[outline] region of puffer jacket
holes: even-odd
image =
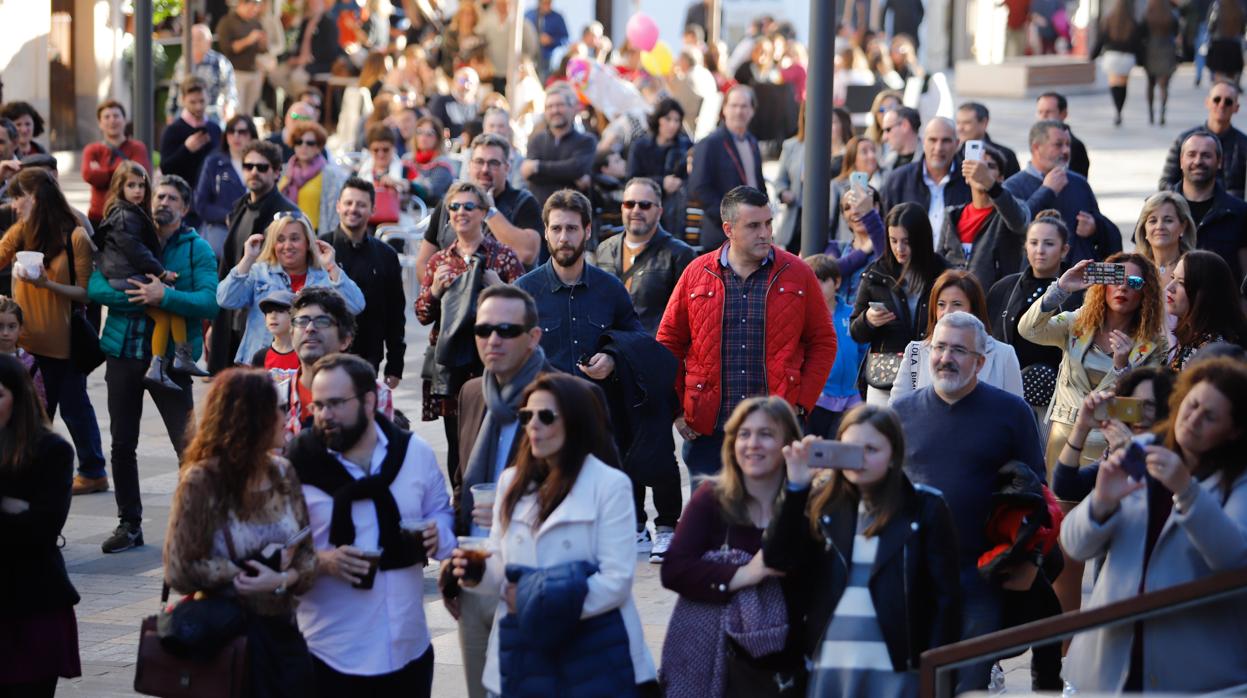
[[[811,269],[797,256],[774,246],[767,285],[764,350],[767,392],[808,411],[813,408],[834,362],[837,340],[818,281]],[[700,434],[712,434],[718,421],[721,399],[722,365],[722,329],[726,287],[720,262],[721,248],[695,258],[679,279],[660,324],[656,338],[681,361],[675,386],[687,424]]]
[[[947,266],[943,258],[937,255],[938,267],[927,283],[917,290],[918,298],[914,314],[910,314],[908,300],[910,293],[897,287],[897,279],[882,257],[866,269],[860,280],[850,326],[853,341],[870,344],[869,351],[898,354],[904,351],[910,342],[925,339],[928,320],[928,309],[931,286]],[[896,320],[880,327],[874,327],[867,322],[865,314],[870,302],[882,302],[897,316]]]

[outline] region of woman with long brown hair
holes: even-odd
[[[1234,301],[1238,289],[1229,266],[1219,254],[1205,250],[1195,250],[1184,255],[1174,267],[1171,279],[1164,289],[1167,314],[1175,320],[1167,362],[1167,366],[1174,371],[1181,371],[1201,347],[1212,342],[1229,342],[1241,345],[1247,338],[1247,319],[1240,304]]]
[[[316,557],[309,535],[287,546],[310,521],[298,477],[289,462],[273,453],[284,445],[284,413],[279,404],[277,390],[267,373],[261,369],[233,368],[217,374],[206,397],[196,431],[183,456],[183,466],[171,508],[164,553],[166,581],[172,589],[188,595],[198,591],[236,595],[249,620],[251,690],[259,696],[310,696],[311,660],[294,620],[295,597],[310,589],[316,573]],[[281,554],[270,563],[258,562],[254,557],[276,542]],[[281,667],[274,666],[273,655],[281,658]]]
[[[1109,89],[1116,112],[1114,126],[1121,126],[1122,112],[1126,99],[1129,74],[1136,64],[1136,57],[1141,53],[1143,37],[1140,26],[1133,14],[1134,0],[1117,0],[1110,11],[1102,17],[1095,45],[1090,56],[1093,60],[1102,54],[1101,67],[1107,75]]]
[[[585,695],[585,685],[564,676],[533,675],[543,668],[559,669],[576,660],[593,668],[575,675],[593,683],[597,695],[636,695],[638,685],[654,682],[656,671],[644,640],[631,588],[636,564],[636,517],[629,477],[602,459],[613,450],[606,427],[605,407],[589,382],[560,373],[543,373],[525,391],[519,415],[521,430],[516,463],[501,472],[483,573],[473,566],[470,574],[468,559],[462,547],[453,550],[453,573],[468,592],[500,596],[482,681],[487,690],[503,696],[515,693],[517,681],[544,680],[560,695]],[[540,584],[527,585],[508,568],[526,567],[522,575],[564,575],[558,588],[569,590],[557,600],[541,594]],[[626,639],[626,645],[606,642],[614,652],[588,648],[604,635]],[[536,609],[544,604],[562,612],[557,614]],[[537,614],[541,620],[531,625],[524,619]],[[536,661],[521,661],[528,652]],[[557,657],[548,648],[558,646]]]
[[[833,463],[829,476],[815,485],[809,456],[816,437],[808,436],[783,448],[789,482],[780,510],[769,526],[763,548],[765,564],[800,579],[805,595],[798,604],[805,614],[803,651],[812,664],[808,695],[866,695],[917,696],[919,657],[924,650],[955,641],[960,635],[960,586],[953,520],[943,497],[929,489],[915,487],[904,472],[905,446],[900,421],[889,408],[861,404],[844,416],[836,439],[861,454],[861,464]],[[882,643],[887,652],[874,651]]]

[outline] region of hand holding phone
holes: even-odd
[[[964,159],[968,161],[982,161],[985,145],[983,140],[970,140],[965,142]]]
[[[1142,398],[1122,397],[1115,397],[1097,405],[1093,413],[1096,420],[1103,421],[1110,419],[1115,419],[1128,424],[1135,424],[1143,420],[1143,402]]]
[[[851,186],[862,189],[863,194],[869,188],[869,176],[863,172],[855,171],[850,174],[850,182]]]
[[[1093,285],[1125,285],[1127,276],[1125,264],[1115,263],[1097,263],[1088,264],[1084,270],[1085,283]]]
[[[859,445],[829,440],[816,440],[809,445],[809,467],[814,468],[848,470],[864,470],[864,447]]]

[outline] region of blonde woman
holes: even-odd
[[[877,94],[872,103],[868,126],[865,133],[866,138],[874,143],[882,145],[884,135],[882,122],[885,113],[903,105],[901,92],[894,90],[883,90]]]
[[[259,303],[274,291],[285,290],[296,293],[306,286],[327,286],[342,294],[350,313],[357,314],[365,308],[365,302],[361,290],[336,263],[334,248],[330,244],[316,239],[309,221],[300,212],[283,212],[276,217],[263,234],[252,235],[245,243],[244,256],[220,283],[217,289],[217,303],[223,309],[248,309],[246,324],[242,340],[234,359],[235,363],[246,364],[259,349],[269,346],[273,340]]]
[[[1178,261],[1185,254],[1196,246],[1196,226],[1185,198],[1172,191],[1161,191],[1149,197],[1144,204],[1135,228],[1134,237],[1137,252],[1157,266],[1162,290],[1168,286]]]

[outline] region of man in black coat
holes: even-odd
[[[1200,249],[1216,252],[1228,263],[1236,281],[1241,281],[1247,265],[1247,203],[1227,191],[1218,177],[1223,156],[1220,140],[1211,132],[1199,130],[1186,136],[1181,145],[1181,167],[1182,179],[1167,188],[1186,199],[1196,225],[1196,245]]]
[[[938,235],[942,228],[946,207],[962,205],[971,202],[971,192],[960,171],[959,162],[956,158],[957,140],[954,123],[945,117],[935,117],[925,125],[922,142],[923,158],[892,171],[884,183],[881,193],[884,211],[889,211],[897,204],[908,202],[917,203],[927,210],[933,233],[933,248],[938,249]]]
[[[1070,137],[1070,157],[1067,165],[1070,170],[1079,174],[1084,178],[1088,178],[1089,166],[1089,159],[1085,144],[1068,129],[1068,103],[1066,98],[1058,92],[1047,92],[1038,96],[1036,104],[1036,121],[1056,120],[1067,124],[1067,131]]]
[[[275,186],[282,172],[281,151],[274,145],[264,141],[256,141],[245,147],[242,159],[245,183],[249,191],[248,195],[240,198],[227,218],[228,231],[224,243],[218,271],[221,279],[242,259],[247,239],[256,234],[263,234],[279,212],[299,212],[298,207],[287,199]],[[222,310],[214,321],[209,346],[209,370],[215,373],[231,365],[241,339],[246,312]]]
[[[688,184],[691,199],[696,200],[704,211],[701,226],[701,247],[705,252],[719,248],[727,240],[723,231],[720,203],[726,193],[741,185],[764,189],[765,183],[762,172],[762,159],[757,140],[748,130],[756,110],[756,95],[749,86],[737,85],[726,94],[722,111],[724,124],[694,146],[693,167]]]
[[[544,110],[545,128],[536,130],[529,139],[526,158],[521,166],[521,173],[527,182],[529,191],[535,196],[539,205],[543,206],[548,196],[561,189],[588,191],[597,142],[594,136],[576,131],[574,127],[575,108],[578,103],[576,96],[567,87],[556,87],[547,92]]]
[[[181,83],[181,101],[183,109],[177,119],[168,125],[162,133],[160,149],[161,160],[160,167],[163,174],[172,174],[182,177],[194,191],[204,161],[216,144],[221,142],[222,133],[219,126],[206,118],[206,85],[202,79],[191,75]]]
[[[987,131],[990,118],[990,114],[986,106],[977,102],[968,102],[961,105],[955,114],[956,131],[962,150],[958,155],[964,157],[964,146],[967,141],[974,140],[981,140],[986,144],[994,147],[1000,152],[1004,159],[1004,167],[1001,176],[1006,179],[1020,171],[1020,167],[1015,151],[991,139]]]
[[[368,234],[368,222],[375,204],[375,190],[371,182],[352,176],[345,183],[336,205],[340,223],[338,229],[319,237],[334,247],[336,261],[345,273],[360,287],[365,299],[365,309],[356,316],[356,334],[347,351],[365,358],[382,377],[388,388],[395,390],[402,378],[404,365],[406,305],[401,266],[396,252],[391,246]],[[381,372],[381,362],[384,357],[386,361],[385,369]]]
[[[1219,79],[1212,86],[1205,102],[1208,113],[1206,122],[1183,132],[1175,140],[1167,154],[1158,189],[1165,189],[1182,180],[1183,170],[1181,159],[1181,150],[1188,136],[1197,131],[1205,131],[1214,135],[1219,141],[1220,156],[1217,174],[1220,184],[1232,195],[1241,199],[1247,187],[1247,135],[1232,126],[1231,119],[1238,112],[1241,90],[1236,84]]]

